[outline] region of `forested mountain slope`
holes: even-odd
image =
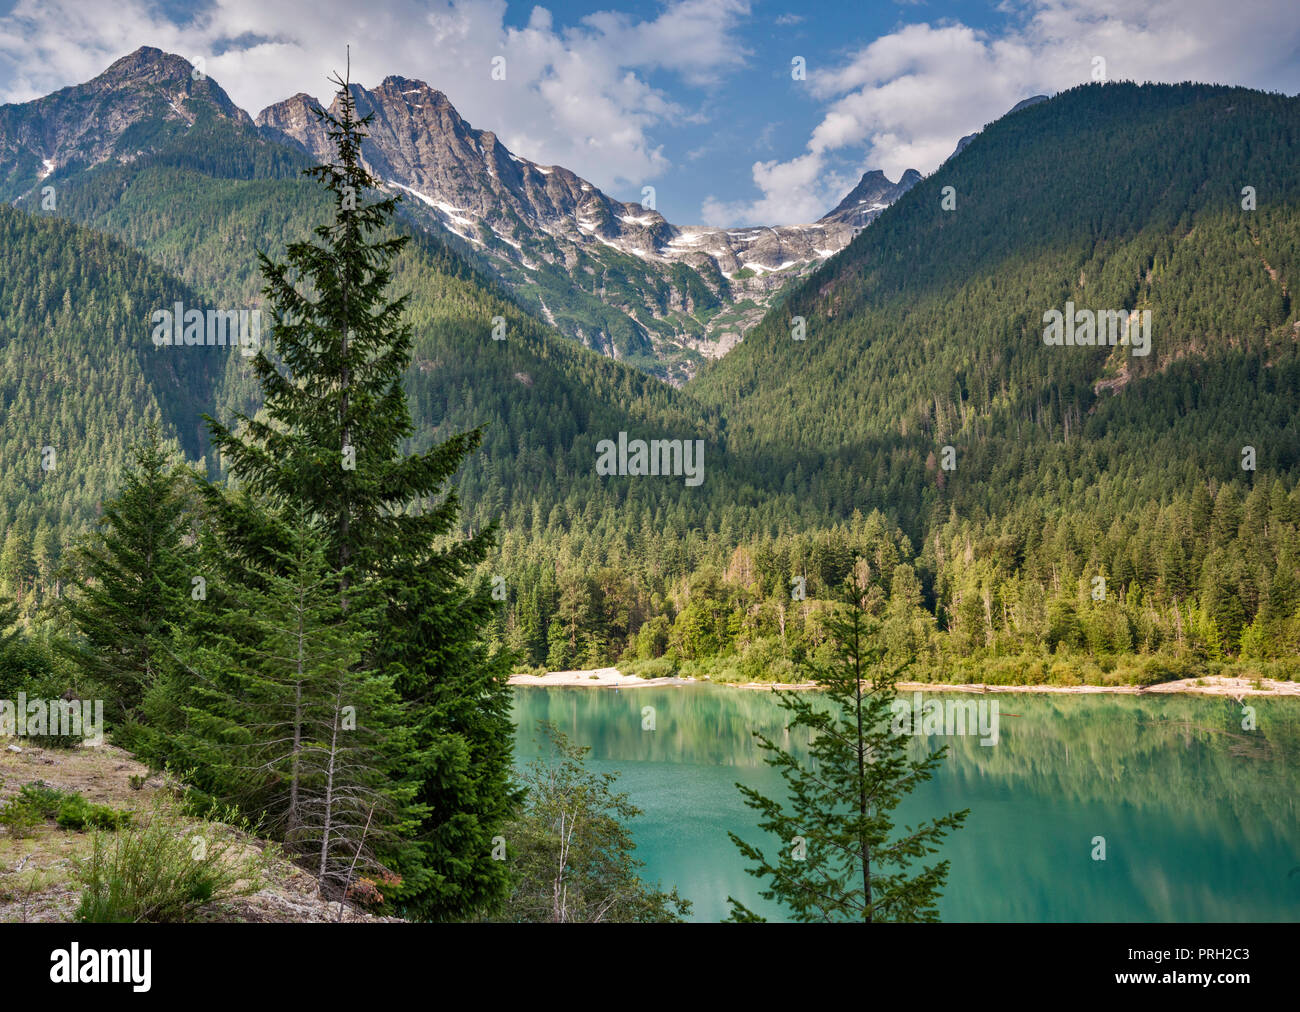
[[[208,449],[201,415],[213,398],[231,350],[218,348],[159,349],[150,342],[149,313],[155,308],[197,301],[194,291],[115,239],[53,218],[37,219],[8,207],[0,207],[0,424],[0,529],[5,532],[5,550],[0,562],[9,593],[24,598],[38,582],[52,584],[61,541],[87,524],[116,484],[127,450],[149,418],[165,420],[187,454],[196,459]]]
[[[502,519],[505,543],[494,565],[510,587],[500,632],[531,663],[600,663],[629,654],[678,664],[725,657],[755,675],[819,642],[816,599],[862,557],[871,559],[895,652],[933,660],[1066,650],[1093,656],[1165,651],[1278,657],[1300,643],[1300,441],[1295,278],[1300,242],[1297,100],[1227,87],[1087,86],[1005,116],[895,203],[730,353],[681,391],[578,346],[529,314],[463,255],[407,221],[416,238],[395,264],[394,292],[409,292],[416,353],[407,381],[419,448],[467,427],[487,425],[484,446],[457,478],[468,527]],[[6,455],[28,470],[5,468],[0,592],[49,588],[60,545],[94,515],[127,440],[154,406],[193,457],[204,452],[199,414],[257,408],[245,360],[227,351],[163,374],[149,338],[148,312],[177,300],[230,309],[261,305],[254,250],[273,255],[326,217],[328,208],[300,171],[310,158],[263,136],[250,123],[212,112],[129,157],[53,173],[58,207],[45,210],[35,189],[5,219],[14,249],[41,246],[5,287]],[[628,436],[704,441],[704,482],[597,473],[597,443]],[[1044,344],[1044,312],[1078,308],[1151,312],[1151,352]],[[52,416],[95,424],[97,458],[62,456],[56,509],[34,453]],[[112,383],[37,384],[66,347],[99,351]],[[147,257],[61,221],[59,216],[113,235]],[[791,579],[805,580],[808,600],[791,605]],[[792,338],[793,316],[805,318],[805,340]],[[1244,186],[1254,187],[1256,209],[1242,209]]]
[[[688,390],[725,412],[733,449],[766,450],[793,463],[823,453],[854,475],[842,488],[853,505],[894,516],[917,543],[940,621],[970,649],[1049,634],[1047,599],[1085,593],[1096,575],[1108,579],[1111,601],[1131,590],[1154,615],[1163,607],[1172,635],[1185,636],[1176,603],[1200,600],[1224,642],[1232,645],[1252,617],[1292,615],[1296,606],[1300,377],[1295,289],[1300,250],[1300,100],[1221,86],[1084,86],[1002,118],[890,208],[846,250],[809,279],[732,354],[704,371]],[[1056,346],[1044,343],[1045,312],[1078,309],[1151,312],[1150,354],[1127,347]],[[806,340],[791,340],[791,318],[806,319]]]

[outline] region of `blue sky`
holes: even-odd
[[[544,164],[563,164],[619,198],[639,201],[643,185],[655,186],[658,209],[677,224],[780,224],[812,220],[832,207],[866,169],[881,168],[894,180],[905,168],[933,171],[962,135],[978,129],[1028,95],[1054,92],[1093,78],[1101,59],[1107,79],[1220,81],[1295,94],[1300,90],[1300,23],[1295,0],[932,0],[848,2],[756,0],[701,0],[511,3],[506,0],[219,0],[0,0],[0,101],[22,101],[95,76],[114,60],[146,43],[206,64],[205,69],[249,114],[301,90],[326,98],[325,75],[340,65],[345,42],[352,45],[354,79],[371,86],[391,73],[421,79],[444,92],[474,127],[494,130],[513,151]],[[506,80],[492,80],[491,61],[505,56]],[[793,58],[805,60],[806,79],[792,79]]]

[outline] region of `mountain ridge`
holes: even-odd
[[[867,172],[845,201],[815,223],[735,228],[673,225],[651,206],[617,200],[563,165],[543,166],[510,151],[493,131],[476,129],[460,116],[446,94],[419,80],[391,75],[373,89],[350,85],[360,115],[373,114],[362,156],[378,178],[415,198],[435,223],[484,255],[512,288],[528,284],[544,262],[572,273],[588,267],[579,254],[595,255],[598,267],[621,269],[622,263],[607,263],[606,251],[640,260],[646,269],[668,275],[668,292],[658,306],[616,296],[606,300],[650,332],[656,331],[645,315],[675,322],[677,331],[659,336],[713,358],[733,347],[787,282],[834,255],[894,199],[921,178],[913,169],[894,185],[877,172]],[[328,154],[328,137],[312,111],[317,100],[301,93],[262,109],[254,121],[269,136],[292,143],[318,158]],[[736,316],[726,313],[726,303],[756,302],[756,311]],[[540,300],[541,315],[566,330],[544,300]],[[601,342],[573,333],[601,351]],[[717,314],[700,319],[700,309]],[[614,346],[613,355],[631,350]]]
[[[439,231],[486,274],[501,282],[529,312],[583,345],[680,385],[704,363],[736,346],[789,285],[844,248],[879,212],[920,177],[912,169],[895,185],[878,172],[867,172],[847,198],[816,222],[734,228],[671,224],[652,206],[618,200],[563,165],[542,166],[512,152],[493,131],[476,129],[462,118],[446,94],[412,78],[391,74],[373,89],[351,85],[359,110],[374,117],[362,156],[383,185],[408,197],[404,214],[422,228]],[[303,91],[270,105],[252,119],[217,84],[182,57],[146,45],[121,58],[92,80],[26,103],[0,107],[0,196],[11,201],[33,194],[38,184],[112,161],[120,164],[171,149],[198,125],[239,133],[252,129],[269,144],[321,158],[328,154],[328,139],[312,111],[318,101]]]

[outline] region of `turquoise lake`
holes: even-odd
[[[1292,921],[1300,914],[1300,700],[1253,698],[1256,728],[1244,731],[1242,705],[1228,698],[1182,696],[998,694],[979,697],[1000,704],[999,741],[984,747],[975,736],[917,736],[912,745],[917,750],[950,744],[950,754],[932,781],[915,791],[900,810],[899,825],[969,807],[965,828],[947,843],[941,855],[952,863],[940,915],[948,921]],[[737,781],[779,796],[781,779],[765,765],[750,732],[760,730],[777,741],[788,741],[781,712],[768,692],[688,686],[626,689],[515,687],[516,761],[524,764],[539,755],[536,721],[550,720],[576,743],[590,746],[589,768],[620,773],[618,786],[645,813],[632,824],[644,878],[678,890],[694,903],[693,920],[723,920],[729,894],[774,920],[781,912],[765,904],[726,832],[771,847],[734,785]],[[1093,860],[1094,837],[1105,837],[1106,860]],[[654,708],[654,730],[643,730],[644,707]]]

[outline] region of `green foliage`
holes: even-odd
[[[258,816],[260,829],[284,841],[287,851],[310,866],[324,885],[346,890],[348,873],[374,867],[376,850],[392,850],[410,832],[419,810],[411,807],[416,787],[409,770],[413,749],[393,687],[393,677],[376,668],[366,648],[379,611],[353,587],[346,611],[342,606],[341,579],[326,562],[324,546],[304,520],[265,513],[288,548],[276,552],[271,568],[244,571],[197,608],[160,663],[162,674],[146,695],[139,749],[153,764],[191,770],[190,780],[204,795]],[[226,541],[217,531],[210,552],[220,553]]]
[[[13,837],[28,836],[33,828],[45,820],[54,820],[61,829],[79,831],[91,828],[113,831],[129,826],[131,822],[131,813],[88,801],[80,794],[62,791],[39,780],[25,785],[0,810],[0,825],[5,825]]]
[[[170,636],[174,617],[190,597],[192,578],[200,575],[184,539],[189,532],[191,503],[189,473],[182,465],[169,461],[158,425],[147,425],[144,437],[132,450],[132,465],[123,471],[121,492],[106,505],[96,532],[77,548],[73,590],[63,602],[69,619],[81,637],[72,654],[84,671],[109,690],[116,713],[123,717],[133,716],[157,673],[156,647]]]
[[[18,635],[11,638],[7,648],[0,650],[0,699],[16,700],[19,692],[25,693],[29,698],[58,697],[69,687],[67,679],[72,676],[46,640],[30,635]]]
[[[455,435],[418,453],[402,451],[414,432],[403,382],[414,353],[408,295],[388,299],[394,261],[410,243],[410,235],[393,235],[388,226],[398,201],[370,198],[376,184],[359,159],[366,118],[356,119],[351,92],[340,82],[340,116],[318,110],[336,147],[336,162],[304,170],[323,184],[332,202],[332,218],[313,230],[316,241],[290,242],[283,263],[258,255],[271,312],[275,359],[262,349],[252,363],[263,397],[259,415],[236,414],[237,429],[212,421],[212,437],[231,476],[253,499],[228,496],[212,485],[204,497],[234,557],[268,573],[285,554],[284,537],[264,508],[285,509],[313,524],[337,594],[339,616],[365,630],[364,663],[332,657],[328,667],[369,674],[332,693],[336,701],[359,694],[379,712],[385,684],[401,696],[404,719],[378,725],[410,729],[409,742],[388,733],[402,760],[386,769],[397,778],[392,793],[414,807],[380,805],[373,785],[362,785],[367,762],[349,754],[356,780],[340,793],[327,787],[327,798],[374,802],[364,821],[355,810],[340,813],[358,847],[373,822],[380,859],[391,863],[404,882],[394,898],[414,914],[429,918],[453,917],[490,903],[505,891],[505,872],[490,857],[490,844],[514,801],[508,782],[511,734],[506,691],[507,656],[487,648],[481,634],[494,609],[487,588],[465,583],[472,567],[484,559],[495,535],[491,526],[469,537],[456,538],[459,500],[447,484],[482,437],[477,430]],[[322,826],[321,878],[325,880],[331,822]],[[317,644],[330,644],[313,618]],[[227,722],[232,735],[242,726],[238,719]]]
[[[196,828],[159,810],[155,810],[142,827],[109,835],[96,832],[90,857],[78,863],[77,876],[84,889],[76,915],[78,921],[96,923],[178,922],[192,920],[197,912],[210,903],[254,892],[261,887],[262,863],[258,855],[245,853],[238,840],[214,827]]]
[[[759,895],[782,904],[796,921],[937,921],[937,902],[950,866],[946,859],[915,870],[912,866],[934,854],[945,836],[962,826],[968,810],[945,815],[896,833],[894,811],[906,795],[933,776],[945,749],[918,759],[909,756],[909,740],[890,727],[899,669],[889,667],[866,608],[869,586],[857,573],[846,581],[842,611],[827,616],[826,626],[834,647],[829,665],[810,665],[810,676],[829,702],[795,692],[774,692],[789,717],[789,732],[810,731],[812,739],[806,759],[759,733],[755,734],[769,764],[783,776],[789,801],[776,800],[737,783],[747,805],[760,814],[759,828],[777,838],[778,856],[768,859],[760,848],[728,833],[744,857],[754,864],[748,871],[768,884]],[[762,920],[733,898],[733,918],[742,921]]]
[[[44,817],[40,810],[33,804],[14,798],[0,806],[0,826],[4,826],[11,838],[22,839],[30,836],[36,827],[44,821]]]
[[[529,765],[522,778],[528,792],[522,810],[505,831],[512,874],[510,895],[503,909],[491,918],[513,922],[626,922],[649,923],[677,922],[689,914],[690,903],[678,896],[675,888],[667,893],[640,880],[628,821],[641,813],[624,795],[613,790],[618,774],[589,772],[582,761],[590,748],[574,744],[552,724],[539,721],[539,731],[551,745],[551,755]]]
[[[55,821],[60,828],[67,830],[84,830],[88,828],[110,831],[119,830],[131,824],[131,813],[114,809],[109,806],[89,802],[80,795],[70,795],[62,801],[55,816]]]

